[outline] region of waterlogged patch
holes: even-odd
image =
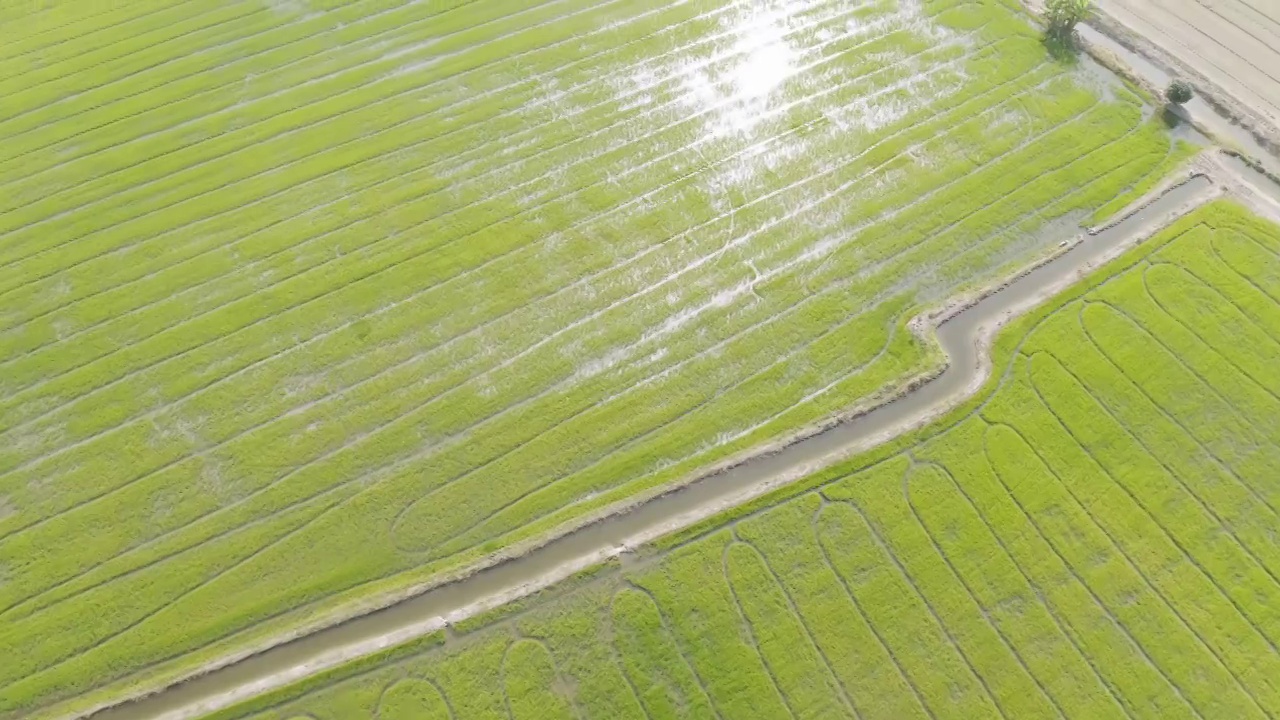
[[[693,112],[706,114],[707,132],[714,137],[750,133],[763,119],[768,108],[782,98],[785,82],[796,73],[800,53],[795,26],[804,12],[812,8],[812,3],[794,3],[780,6],[749,4],[739,13],[722,21],[725,59],[708,67],[697,68],[684,76],[682,83],[683,101]]]

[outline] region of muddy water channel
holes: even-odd
[[[979,355],[980,340],[1006,317],[1022,312],[1180,210],[1188,209],[1209,195],[1214,183],[1198,175],[1106,231],[1084,238],[1059,255],[939,325],[936,336],[951,360],[943,374],[901,398],[768,455],[751,460],[569,534],[523,556],[391,606],[301,638],[153,695],[96,714],[98,720],[189,718],[225,706],[403,640],[440,629],[445,624],[546,585],[634,545],[693,522],[821,468],[922,423],[955,404],[980,384],[985,366]],[[1079,231],[1058,231],[1058,240],[1069,243]]]

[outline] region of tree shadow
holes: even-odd
[[[1185,108],[1167,102],[1163,107],[1160,113],[1160,117],[1166,128],[1171,130],[1176,128],[1185,123],[1189,123],[1190,119]]]
[[[1046,31],[1041,38],[1041,43],[1051,58],[1057,63],[1073,67],[1080,63],[1081,44],[1075,31],[1065,32]]]

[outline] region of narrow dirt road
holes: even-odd
[[[1100,0],[1098,9],[1136,34],[1143,36],[1172,60],[1201,75],[1270,126],[1275,133],[1280,134],[1280,3],[1276,0]]]

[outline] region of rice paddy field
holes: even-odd
[[[1057,241],[1047,229],[1105,218],[1148,188],[1191,152],[1124,86],[1087,67],[1054,58],[1014,3],[999,0],[141,0],[127,3],[0,3],[0,717],[26,717],[67,700],[142,688],[352,603],[421,583],[898,387],[938,361],[901,326],[914,310],[1029,259]],[[785,696],[754,674],[734,707],[708,664],[740,656],[763,674],[771,639],[741,644],[725,618],[778,612],[786,578],[720,606],[724,589],[758,582],[801,502],[674,554],[609,603],[629,665],[581,678],[564,707],[591,708],[593,684],[629,679],[654,702],[729,713]],[[1051,709],[1062,689],[1039,688],[1024,625],[965,625],[943,644],[942,608],[913,614],[937,588],[896,610],[933,629],[917,638],[920,652],[983,647],[983,657],[943,654],[951,664],[944,685],[890,691],[912,673],[885,675],[885,700],[916,712],[951,692],[957,708]],[[874,558],[911,557],[876,513],[909,512],[907,505],[861,508],[853,498],[878,482],[949,496],[946,458],[905,464],[832,489],[795,569],[857,581]],[[504,681],[537,697],[550,673],[575,674],[597,646],[572,645],[568,627],[594,633],[597,611],[577,611],[439,667],[521,666]],[[826,667],[818,645],[780,681],[792,710],[896,708],[854,690],[858,666]],[[1198,690],[1241,671],[1220,647],[1221,669],[1190,679],[1142,662],[1127,670],[1169,708],[1203,709],[1256,696],[1257,707],[1274,708],[1261,686],[1221,684],[1213,699]],[[1213,640],[1166,589],[1132,595],[1162,630]],[[1247,542],[1212,526],[1166,525],[1206,559]],[[681,633],[709,632],[725,655],[667,662]],[[1223,392],[1246,393],[1254,406],[1223,400],[1223,418],[1261,416],[1271,400],[1243,382]],[[814,566],[821,542],[854,542],[875,530],[876,546]],[[728,562],[727,585],[683,586],[705,562]],[[1128,549],[1163,583],[1167,543]],[[1130,707],[1115,677],[1081,693]],[[1042,615],[1026,631],[1073,658]],[[871,649],[888,616],[847,627]],[[1220,487],[1255,469],[1224,455]],[[1235,450],[1262,459],[1265,430]],[[1015,446],[1014,429],[981,431],[988,440]],[[792,614],[768,632],[806,632]],[[969,633],[997,633],[996,643],[968,646]],[[650,632],[655,621],[706,623]],[[973,586],[983,604],[1006,590]],[[921,512],[968,512],[951,501]],[[1264,612],[1241,594],[1238,612]]]
[[[1280,714],[1280,485],[1274,469],[1280,464],[1280,381],[1272,371],[1280,344],[1280,227],[1263,223],[1238,206],[1220,201],[1199,210],[1090,278],[1087,284],[1010,326],[998,342],[996,371],[983,393],[933,426],[750,507],[695,528],[631,559],[438,636],[217,716],[258,720],[365,718],[1032,718],[1266,718]]]

